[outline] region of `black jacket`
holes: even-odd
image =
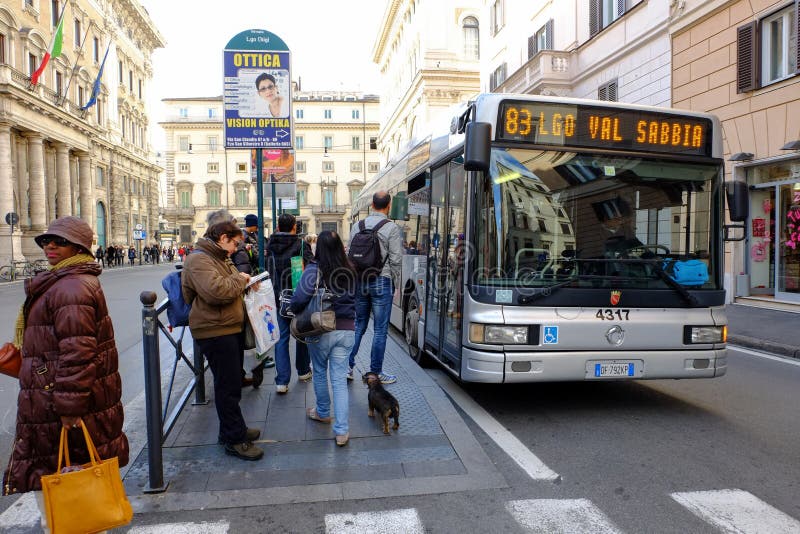
[[[313,259],[311,247],[304,243],[303,239],[295,234],[277,232],[271,236],[266,246],[265,258],[266,266],[272,280],[276,296],[283,289],[291,289],[291,258],[302,255],[304,264],[310,263]]]

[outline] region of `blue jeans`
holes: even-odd
[[[331,401],[328,386],[327,374],[330,369],[330,380],[333,392],[334,417],[333,430],[336,435],[348,434],[349,426],[348,416],[349,412],[349,403],[347,382],[348,364],[348,355],[354,343],[354,332],[349,330],[338,330],[321,335],[318,343],[309,344],[309,349],[313,366],[313,383],[316,400],[316,412],[321,417],[330,417]]]
[[[378,374],[382,373],[382,368],[385,352],[386,341],[391,310],[393,293],[393,283],[389,277],[379,276],[365,284],[360,285],[357,289],[355,305],[356,313],[354,345],[349,358],[349,367],[355,367],[355,357],[359,350],[362,337],[367,329],[371,311],[373,318],[374,337],[372,341],[370,371]]]
[[[291,378],[291,363],[289,349],[289,345],[291,337],[290,326],[290,319],[285,318],[277,313],[277,320],[280,332],[280,338],[275,346],[275,360],[276,376],[275,381],[276,385],[288,385]],[[295,365],[298,375],[308,374],[310,368],[310,362],[307,344],[296,342],[296,352]]]

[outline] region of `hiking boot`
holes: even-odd
[[[245,440],[251,442],[256,440],[260,438],[261,434],[260,429],[254,428],[247,428],[246,433]],[[225,445],[225,443],[220,436],[218,439],[218,445]]]
[[[256,446],[251,441],[244,441],[246,442],[235,444],[225,444],[225,450],[226,454],[234,456],[244,460],[255,461],[261,459],[264,453],[263,450]]]

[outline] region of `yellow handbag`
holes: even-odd
[[[74,471],[62,472],[63,460],[70,466],[67,429],[62,427],[59,449],[58,469],[55,474],[42,476],[41,480],[48,526],[53,534],[74,534],[95,533],[130,523],[134,514],[126,495],[122,484],[117,457],[101,460],[84,424],[81,420],[80,424],[85,438],[91,461]]]

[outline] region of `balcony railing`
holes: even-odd
[[[535,55],[519,69],[510,76],[497,88],[495,92],[512,93],[540,94],[545,89],[562,89],[571,90],[572,86],[571,82],[574,75],[570,69],[570,52],[551,50],[544,50]]]
[[[195,215],[196,207],[177,207],[175,213],[176,216],[181,217],[192,217]]]
[[[345,214],[349,208],[347,205],[312,205],[312,214],[324,214],[328,213],[335,214]]]

